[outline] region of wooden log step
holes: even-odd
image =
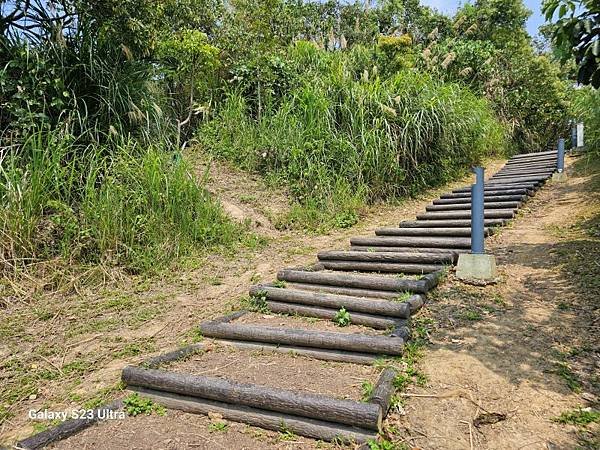
[[[398,300],[402,294],[397,292],[381,290],[335,286],[323,285],[307,283],[288,283],[289,288],[312,292],[327,293],[368,298]]]
[[[528,197],[525,193],[520,195],[510,195],[484,196],[484,203],[493,202],[522,202],[528,199]],[[471,200],[470,195],[469,197],[455,198],[442,198],[433,200],[433,204],[439,205],[458,204],[470,204]]]
[[[441,204],[443,205],[435,204],[426,206],[426,211],[438,211],[461,210],[471,210],[471,203],[461,203],[459,204]],[[520,202],[484,202],[484,209],[497,209],[518,208],[521,206]]]
[[[325,269],[329,270],[351,272],[374,272],[383,273],[406,274],[422,274],[431,273],[443,269],[443,265],[420,264],[402,263],[365,262],[355,261],[322,261],[321,263]]]
[[[452,227],[446,228],[442,227],[422,228],[414,228],[407,227],[403,228],[382,228],[374,230],[377,236],[435,236],[458,237],[471,237],[471,229],[466,227]],[[490,229],[486,227],[485,231],[486,235],[490,235]],[[470,210],[470,206],[469,208],[461,208]]]
[[[520,175],[543,175],[552,174],[555,170],[555,168],[526,168],[528,169],[520,168],[509,168],[505,167],[496,173],[495,175],[503,174]]]
[[[378,404],[382,409],[383,415],[385,416],[390,408],[392,397],[395,392],[394,381],[399,372],[392,368],[387,368],[382,371],[378,380],[374,387],[370,397],[369,402]]]
[[[409,279],[402,279],[393,277],[353,274],[346,274],[319,272],[309,272],[294,270],[282,270],[277,273],[277,278],[282,281],[345,287],[400,292],[408,291],[418,293],[427,293],[425,281]],[[470,239],[468,239],[470,247]]]
[[[532,163],[552,162],[556,161],[557,157],[556,154],[554,155],[539,156],[535,156],[524,158],[511,158],[507,163]]]
[[[504,174],[496,174],[487,181],[489,182],[497,180],[502,180],[500,181],[508,180],[527,181],[531,181],[538,182],[546,179],[551,175],[527,175],[523,174],[523,175],[518,174],[514,175],[510,174],[502,175]]]
[[[410,318],[410,308],[407,303],[382,300],[367,299],[359,297],[343,295],[330,294],[282,288],[264,285],[257,285],[250,288],[250,295],[255,296],[264,295],[267,300],[330,308],[337,310],[343,307],[349,311],[368,314],[400,318]]]
[[[411,252],[420,253],[428,253],[439,252],[439,254],[447,254],[452,256],[452,262],[456,263],[459,253],[468,253],[470,249],[456,249],[434,248],[422,248],[416,247],[412,248],[406,247],[373,246],[351,245],[350,251],[355,252],[361,252],[370,254],[375,253],[389,252],[392,253],[407,253]]]
[[[437,264],[447,264],[451,263],[454,257],[453,252],[448,252],[444,253],[440,252],[396,252],[392,253],[388,252],[365,252],[343,251],[324,251],[317,254],[318,259],[322,261],[326,260],[343,261],[377,262],[396,263],[414,263]]]
[[[540,185],[544,181],[548,178],[544,177],[530,177],[522,178],[502,177],[496,178],[492,177],[486,181],[487,185],[493,188],[495,183],[496,184],[513,185],[518,183],[529,182],[536,186]]]
[[[307,347],[321,349],[341,350],[386,355],[401,355],[404,342],[400,339],[386,336],[376,336],[354,333],[324,332],[305,329],[282,328],[241,324],[216,324],[207,321],[200,326],[203,336],[213,338],[267,343],[279,345],[287,345]]]
[[[187,374],[130,366],[126,366],[122,372],[122,381],[128,385],[193,397],[287,414],[355,426],[377,431],[381,429],[382,411],[379,405],[332,398],[321,395],[293,391],[253,384],[241,383],[221,378]],[[235,326],[230,324],[219,324],[219,326]]]
[[[424,227],[428,228],[437,227],[443,228],[448,227],[469,228],[471,224],[470,217],[467,219],[460,219],[438,220],[426,220],[404,221],[399,224],[399,227],[404,228],[420,228]],[[485,227],[496,227],[505,225],[508,221],[508,219],[484,219],[484,223]]]
[[[429,212],[417,215],[417,219],[422,220],[454,219],[471,219],[471,211],[443,211],[441,212]],[[501,209],[497,210],[484,210],[484,218],[503,218],[508,219],[513,218],[515,213],[513,209]]]
[[[371,431],[349,426],[311,419],[270,411],[238,405],[203,399],[156,390],[133,386],[132,390],[170,409],[180,410],[184,412],[207,415],[213,413],[221,415],[224,419],[278,432],[288,432],[319,440],[331,442],[340,442],[346,444],[362,444],[376,439],[377,435]]]
[[[266,305],[273,313],[280,314],[296,315],[306,317],[311,317],[329,320],[333,320],[338,313],[339,309],[326,308],[315,306],[311,306],[267,300]],[[360,325],[380,330],[384,330],[392,328],[397,324],[396,320],[380,316],[348,311],[351,323],[356,325]]]
[[[470,239],[466,238],[456,237],[452,238],[448,237],[424,237],[381,236],[377,237],[362,237],[350,238],[351,245],[372,246],[399,247],[411,247],[411,246],[424,248],[428,247],[435,248],[470,248]],[[429,214],[442,214],[440,213],[426,213]]]
[[[265,353],[276,353],[298,355],[320,360],[355,364],[370,365],[374,363],[379,359],[378,355],[356,352],[337,350],[320,349],[298,346],[280,345],[256,342],[252,342],[233,340],[218,340],[214,340],[223,345],[228,345],[241,350],[259,351]]]
[[[529,168],[534,167],[552,168],[556,168],[556,160],[550,160],[548,161],[537,161],[539,162],[531,161],[508,161],[503,167],[518,168]]]
[[[514,155],[509,159],[519,159],[531,157],[538,157],[550,155],[550,156],[555,155],[557,155],[557,150],[547,150],[549,151],[522,153]]]
[[[525,188],[521,187],[497,187],[494,189],[490,189],[488,186],[488,189],[484,191],[484,201],[486,197],[492,197],[508,195],[528,195],[533,191],[529,187]],[[441,199],[458,198],[471,198],[471,194],[470,187],[456,189],[450,193],[445,193],[440,196]]]

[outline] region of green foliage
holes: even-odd
[[[589,151],[591,155],[600,156],[600,93],[590,87],[574,90],[571,112],[571,116],[579,121],[583,121],[585,125],[585,141],[586,151]]]
[[[366,380],[361,383],[362,393],[362,401],[366,402],[370,400],[373,394],[374,384],[370,381]]]
[[[547,21],[553,20],[557,15],[557,21],[552,28],[552,35],[555,46],[559,49],[558,54],[562,56],[563,61],[574,57],[578,67],[577,82],[586,85],[590,84],[596,89],[600,87],[600,42],[597,31],[600,24],[600,2],[596,0],[544,0],[543,9]]]
[[[133,272],[158,270],[175,257],[199,250],[238,241],[239,228],[227,220],[221,209],[191,177],[184,161],[174,162],[171,157],[155,147],[144,149],[133,141],[123,141],[109,157],[105,155],[107,148],[100,146],[88,146],[73,154],[74,137],[60,132],[35,132],[21,147],[5,154],[0,176],[0,229],[4,238],[0,247],[6,270],[49,258],[61,257],[65,260],[87,264],[123,265]]]
[[[203,148],[216,156],[231,160],[243,168],[262,173],[287,184],[306,215],[291,215],[288,223],[293,226],[328,228],[348,222],[340,217],[349,217],[367,202],[414,194],[425,187],[445,182],[484,156],[504,148],[504,130],[497,122],[486,101],[457,85],[440,83],[422,72],[402,71],[387,79],[379,78],[373,64],[375,54],[359,46],[345,53],[326,52],[309,43],[300,42],[288,50],[288,65],[293,67],[298,86],[283,97],[280,104],[265,111],[257,121],[243,94],[231,92],[216,117],[200,128],[198,138]]]
[[[534,51],[524,25],[529,13],[524,7],[522,0],[481,0],[471,4],[466,4],[457,13],[453,34],[445,39],[433,40],[422,54],[421,67],[436,74],[443,79],[467,84],[473,91],[489,99],[498,117],[507,127],[512,143],[512,151],[538,151],[552,145],[565,128],[568,103],[568,85],[562,80],[561,67],[545,55],[538,55]]]
[[[209,431],[214,432],[224,432],[226,431],[228,427],[227,423],[218,421],[209,424],[208,429],[209,427]]]
[[[148,415],[155,413],[160,416],[166,415],[166,409],[161,405],[155,403],[150,399],[141,396],[136,392],[126,397],[123,401],[127,414],[131,416],[136,416],[142,414]]]
[[[351,321],[351,318],[349,313],[343,306],[336,314],[333,320],[338,326],[343,327],[350,325]]]
[[[592,410],[589,408],[583,409],[578,407],[578,409],[570,411],[563,412],[558,418],[554,419],[558,423],[575,425],[584,427],[590,424],[595,423],[600,423],[600,412]]]

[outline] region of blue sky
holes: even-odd
[[[533,13],[527,24],[527,28],[530,34],[533,36],[537,34],[539,26],[543,24],[544,20],[541,11],[541,0],[525,0],[524,3]],[[456,10],[459,4],[463,4],[467,2],[466,0],[421,0],[421,3],[435,8],[442,12],[449,14],[453,14]]]

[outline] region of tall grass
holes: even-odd
[[[59,258],[78,264],[102,264],[122,266],[132,272],[150,271],[164,267],[171,259],[200,249],[240,242],[240,229],[225,217],[219,204],[212,200],[206,191],[193,180],[184,161],[173,159],[171,155],[156,147],[143,148],[133,140],[123,140],[119,143],[111,142],[111,152],[97,144],[79,148],[72,135],[57,131],[39,131],[34,133],[21,145],[3,154],[0,166],[0,199],[2,208],[0,212],[0,254],[3,272],[12,272],[36,261]]]
[[[201,144],[208,152],[234,161],[244,168],[259,172],[288,184],[299,205],[290,220],[304,226],[341,226],[353,224],[358,208],[366,203],[415,194],[424,188],[449,181],[485,155],[502,151],[505,145],[505,131],[496,119],[488,103],[461,86],[436,81],[426,74],[410,71],[402,71],[387,79],[379,79],[377,66],[368,66],[368,50],[356,46],[349,52],[325,52],[308,43],[299,43],[289,53],[288,58],[300,75],[297,85],[276,108],[267,109],[257,121],[242,96],[232,91],[215,118],[200,129],[198,136]],[[297,212],[303,209],[307,212],[303,217]]]
[[[583,121],[585,126],[584,134],[585,140],[585,147],[589,154],[597,158],[600,157],[600,93],[596,90],[589,87],[573,90],[574,97],[571,106],[571,115],[578,120]]]

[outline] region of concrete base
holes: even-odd
[[[567,180],[567,176],[565,172],[564,171],[559,173],[558,172],[553,174],[552,177],[552,181],[555,182],[563,182]]]
[[[482,254],[460,254],[459,257],[456,269],[456,277],[462,280],[474,280],[491,281],[496,279],[498,275],[496,265],[496,261],[494,255]]]

